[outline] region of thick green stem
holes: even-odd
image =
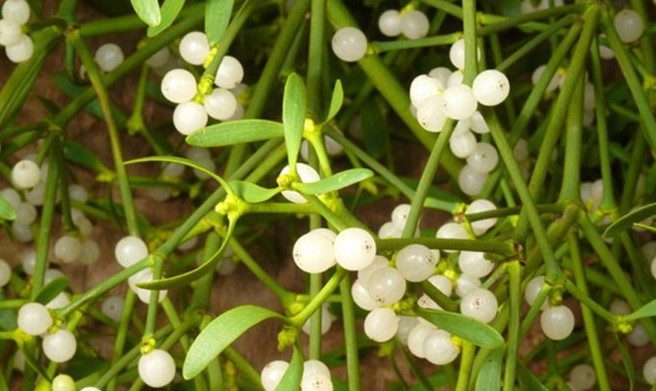
[[[360,386],[359,359],[356,325],[355,321],[353,300],[351,296],[351,286],[349,276],[346,274],[339,284],[340,290],[344,331],[344,338],[346,354],[347,372],[349,390],[354,391],[360,391]]]
[[[520,287],[520,266],[518,261],[513,261],[508,264],[507,268],[510,282],[510,291],[509,304],[510,308],[506,356],[503,385],[503,391],[512,391],[515,387],[515,372],[516,368],[519,331],[520,325],[520,310],[522,302]]]

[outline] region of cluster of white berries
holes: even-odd
[[[587,364],[579,364],[571,369],[568,378],[567,384],[572,391],[583,391],[592,389],[596,383],[596,375],[595,371],[593,367]]]
[[[142,355],[138,362],[138,372],[141,379],[148,387],[159,388],[164,387],[172,382],[175,376],[176,370],[175,362],[172,357],[167,351],[160,349],[155,349]]]
[[[75,354],[77,347],[76,338],[71,332],[63,328],[55,330],[49,330],[53,324],[53,320],[46,306],[35,302],[32,302],[22,305],[18,312],[17,321],[18,327],[27,334],[33,336],[42,336],[42,348],[45,355],[50,361],[57,363],[65,362],[71,359]]]
[[[338,234],[326,228],[315,229],[301,236],[295,243],[293,249],[293,259],[297,266],[302,270],[308,273],[320,273],[324,272],[336,264],[347,270],[354,271],[363,270],[373,263],[376,256],[376,244],[372,235],[363,229],[354,227],[345,229]]]
[[[397,10],[391,9],[382,13],[378,20],[378,26],[382,34],[389,37],[395,37],[402,34],[409,39],[417,39],[425,37],[428,33],[430,25],[428,18],[424,13],[418,10]]]
[[[309,165],[302,163],[296,163],[296,171],[298,176],[302,183],[310,183],[318,181],[321,179],[319,174],[314,168]],[[295,191],[291,190],[285,190],[281,192],[281,193],[284,198],[291,202],[296,203],[306,203],[307,201],[301,194]],[[278,177],[288,175],[291,169],[287,164],[280,172]]]
[[[498,164],[498,153],[495,147],[488,143],[476,141],[475,133],[484,134],[490,131],[484,118],[477,110],[478,104],[486,106],[495,106],[503,102],[509,94],[510,84],[507,78],[502,72],[491,69],[478,74],[470,87],[462,83],[465,51],[464,39],[460,39],[452,45],[449,55],[451,62],[458,70],[452,71],[444,67],[436,67],[427,74],[417,76],[410,85],[409,93],[413,111],[420,125],[429,132],[440,132],[447,118],[453,119],[458,121],[449,141],[449,146],[454,155],[467,161],[460,173],[458,181],[461,189],[465,194],[472,196],[479,194],[488,175]]]
[[[308,360],[304,362],[300,388],[303,391],[329,391],[333,390],[330,371],[328,367],[322,362],[318,360]],[[276,360],[269,363],[262,369],[261,376],[261,384],[265,391],[274,391],[283,377],[289,366],[288,362],[281,360]]]
[[[627,336],[627,340],[629,344],[633,346],[640,347],[645,346],[650,343],[650,338],[644,326],[640,323],[636,323],[633,325],[633,329]],[[609,307],[609,311],[613,314],[617,316],[622,316],[627,315],[632,312],[632,311],[629,305],[626,301],[618,299],[614,299],[611,303]]]
[[[553,340],[562,340],[570,336],[575,326],[575,320],[574,315],[568,306],[563,305],[551,306],[546,299],[541,308],[542,312],[540,318],[540,323],[542,330],[546,337]],[[541,290],[545,283],[545,276],[536,276],[528,282],[524,294],[524,298],[529,305],[533,305]]]
[[[9,60],[15,63],[25,62],[31,58],[34,52],[34,45],[31,37],[23,32],[24,26],[28,21],[30,16],[30,10],[28,2],[24,0],[6,0],[2,7],[2,19],[0,19],[0,45],[5,46],[5,53]]]
[[[239,88],[244,76],[244,70],[239,60],[231,56],[225,56],[220,63],[217,73],[214,78],[215,89],[206,96],[199,96],[197,82],[195,76],[188,70],[181,68],[172,69],[166,73],[161,82],[161,92],[166,99],[177,104],[173,114],[173,122],[176,129],[181,133],[187,135],[205,126],[209,120],[208,116],[220,121],[225,121],[242,118],[243,109],[239,103],[235,94],[239,93]],[[191,65],[202,65],[210,54],[211,50],[207,37],[203,32],[195,31],[185,35],[180,42],[179,51],[182,58]]]
[[[127,268],[148,257],[149,253],[146,243],[136,236],[126,236],[119,240],[115,247],[115,257],[117,261],[122,267]],[[136,284],[148,282],[153,280],[152,268],[146,268],[132,275],[128,280],[128,284],[130,288],[138,297],[143,303],[149,303],[151,290],[140,288]],[[167,296],[168,290],[159,290],[159,301],[163,300]]]

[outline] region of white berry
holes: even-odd
[[[356,305],[365,310],[371,311],[379,307],[379,304],[372,298],[367,289],[358,278],[352,285],[351,290],[351,294]]]
[[[74,380],[69,376],[64,374],[60,374],[53,378],[51,387],[52,391],[75,391],[76,389]]]
[[[647,345],[650,341],[650,337],[646,330],[642,324],[635,324],[632,332],[628,334],[627,339],[629,343],[633,346],[639,347]]]
[[[176,129],[183,135],[188,135],[197,130],[206,126],[208,121],[208,115],[205,110],[204,106],[194,101],[187,102],[178,104],[174,110],[173,115],[173,122]]]
[[[56,258],[60,260],[64,263],[71,263],[76,261],[80,257],[81,251],[81,243],[79,239],[73,236],[66,235],[56,240],[54,248],[54,254]]]
[[[16,43],[10,46],[5,46],[5,53],[9,60],[15,63],[19,63],[24,62],[30,59],[34,52],[34,45],[33,41],[30,36],[23,34]]]
[[[108,43],[99,47],[96,52],[94,57],[96,62],[98,63],[100,69],[106,72],[111,72],[122,63],[124,59],[124,55],[121,48],[117,45],[112,43]]]
[[[330,372],[327,366],[322,362],[318,360],[309,360],[304,362],[303,372],[301,382],[301,391],[332,391],[333,389]]]
[[[465,159],[469,156],[474,152],[476,148],[477,142],[476,138],[472,132],[467,129],[462,129],[457,126],[451,136],[449,140],[449,145],[452,152],[457,158]]]
[[[26,189],[34,187],[41,179],[41,172],[37,164],[31,160],[26,159],[20,161],[13,166],[11,176],[12,181],[15,186],[20,189]]]
[[[173,359],[169,353],[160,349],[155,349],[150,352],[141,356],[138,363],[138,373],[143,382],[150,387],[157,388],[163,387],[171,383],[175,375],[175,364]]]
[[[12,273],[11,268],[8,263],[4,260],[0,258],[0,288],[6,285],[9,281],[11,277]]]
[[[190,101],[197,94],[197,85],[196,80],[192,73],[184,69],[172,69],[165,74],[161,83],[161,92],[166,99],[174,103],[182,103]]]
[[[502,72],[490,69],[492,70],[486,70],[478,74],[474,80],[472,86],[473,93],[478,103],[487,106],[495,106],[503,102],[509,94],[510,90],[510,84],[508,78]]]
[[[468,239],[469,235],[463,226],[454,222],[448,222],[443,225],[437,230],[436,234],[436,238],[443,239]],[[443,250],[450,253],[456,250]]]
[[[437,261],[429,248],[420,244],[411,244],[398,251],[396,259],[396,267],[400,274],[407,280],[411,282],[419,282],[428,278],[433,274]]]
[[[379,308],[370,312],[365,319],[364,326],[365,334],[374,341],[379,342],[386,342],[393,338],[398,329],[398,319],[394,311],[389,308]]]
[[[292,254],[295,263],[300,269],[308,273],[323,273],[335,264],[335,260],[333,250],[333,239],[314,230],[307,233],[300,237],[294,245]]]
[[[352,227],[354,228],[348,228],[340,232],[335,239],[334,244],[334,255],[337,263],[346,270],[355,271],[363,269],[370,265],[374,260],[376,253],[376,244],[373,237],[364,229]]]
[[[347,62],[352,62],[359,61],[366,54],[367,48],[367,38],[361,30],[353,27],[345,27],[338,30],[333,36],[331,41],[332,49],[336,56],[340,59]]]
[[[569,383],[571,384],[570,388],[581,391],[591,389],[596,383],[596,374],[594,369],[592,366],[585,364],[580,364],[571,369],[569,376]]]
[[[402,316],[398,316],[398,324],[396,336],[402,344],[407,345],[408,343],[408,339],[409,335],[412,330],[418,323],[417,317],[411,316],[404,316],[400,315]]]
[[[121,319],[121,315],[123,310],[124,302],[122,298],[117,296],[110,296],[103,301],[101,307],[101,311],[104,315],[117,322]]]
[[[53,362],[60,363],[68,361],[75,355],[77,345],[75,337],[71,332],[65,329],[60,329],[55,332],[47,335],[43,339],[42,346],[44,353],[49,360]]]
[[[424,354],[427,360],[436,365],[445,365],[454,361],[459,354],[459,348],[454,345],[451,340],[451,335],[447,332],[443,330],[439,330],[435,329],[430,331],[424,340],[423,347]]]
[[[494,169],[498,162],[498,153],[495,147],[488,143],[484,142],[479,142],[476,146],[475,150],[467,157],[467,165],[476,171],[484,174],[488,173]]]
[[[435,330],[435,327],[427,325],[419,321],[409,333],[407,342],[408,348],[412,354],[419,358],[425,358],[424,343],[428,335],[431,331]]]
[[[456,281],[456,294],[461,298],[465,296],[470,292],[480,287],[481,283],[479,279],[465,274],[461,274]]]
[[[649,358],[645,363],[643,367],[643,375],[648,384],[653,385],[656,383],[656,356]]]
[[[363,281],[363,285],[373,301],[379,306],[384,306],[393,304],[400,300],[404,295],[406,288],[406,282],[400,273],[396,269],[389,267],[383,267],[376,270],[368,277],[366,281]]]
[[[227,89],[217,88],[212,91],[212,93],[205,97],[203,104],[208,115],[213,118],[221,121],[225,121],[229,119],[234,115],[238,105],[237,100],[233,93]]]
[[[473,277],[479,278],[487,276],[494,268],[494,263],[486,259],[484,253],[473,251],[461,251],[458,260],[458,264],[462,272]]]
[[[274,360],[276,361],[269,362],[262,370],[260,377],[261,383],[265,391],[274,391],[281,380],[284,374],[289,367],[289,363],[285,361],[279,360]]]
[[[418,107],[430,97],[437,96],[441,94],[445,87],[440,81],[427,75],[419,75],[413,79],[410,86],[409,93],[412,105]]]
[[[142,260],[148,256],[148,249],[144,241],[135,236],[127,236],[118,241],[115,247],[115,257],[120,265],[126,268]]]
[[[460,312],[464,315],[478,320],[485,323],[488,323],[492,321],[496,315],[498,307],[498,303],[495,295],[489,290],[481,288],[470,290],[462,299],[460,305]]]
[[[367,267],[358,271],[357,274],[357,278],[362,281],[366,281],[373,273],[375,271],[384,267],[388,267],[389,261],[388,259],[380,255],[376,255],[373,262]]]
[[[540,318],[540,325],[545,335],[552,340],[562,340],[568,337],[573,331],[575,320],[572,311],[566,306],[561,305],[548,308],[543,311]]]
[[[529,281],[524,292],[524,297],[527,303],[532,306],[538,296],[540,291],[545,284],[545,276],[537,276]],[[546,309],[549,305],[547,301],[545,301],[542,306],[542,309]]]
[[[52,325],[53,321],[46,307],[38,303],[32,302],[24,305],[18,310],[17,323],[19,328],[29,335],[39,335],[44,333]]]
[[[8,19],[0,19],[0,45],[6,46],[10,46],[18,43],[23,35],[20,24]]]
[[[27,23],[29,19],[30,14],[30,10],[28,2],[24,0],[6,0],[2,7],[2,17],[15,23],[22,25]]]
[[[418,10],[411,10],[404,14],[402,18],[402,29],[403,35],[410,39],[417,39],[425,37],[428,33],[430,25],[429,21],[425,14]]]
[[[297,173],[302,183],[309,183],[319,181],[320,177],[317,171],[312,167],[306,164],[302,163],[297,163],[296,166]],[[285,190],[281,192],[282,196],[291,202],[296,203],[306,203],[307,201],[301,194],[295,191],[291,190]],[[285,166],[281,171],[279,175],[280,176],[288,174],[290,171],[290,166]]]
[[[614,18],[613,23],[621,41],[625,43],[630,43],[639,39],[644,31],[644,22],[641,15],[635,11],[628,9],[624,9],[617,13]]]
[[[242,81],[244,76],[244,70],[242,65],[237,58],[228,55],[223,57],[214,80],[215,85],[221,88],[230,89],[236,88]]]
[[[416,116],[419,123],[425,130],[436,133],[441,131],[447,117],[443,109],[443,100],[442,96],[433,96],[424,100],[419,107],[418,106]]]
[[[472,90],[469,86],[462,84],[450,86],[445,89],[442,95],[442,110],[447,117],[457,120],[465,119],[471,117],[477,108],[477,102]]]
[[[210,46],[207,37],[203,32],[194,31],[188,33],[181,39],[179,47],[180,56],[188,63],[194,65],[202,65],[210,52]]]
[[[496,206],[490,201],[485,199],[474,200],[466,209],[465,212],[467,214],[472,214],[486,212],[496,210]],[[489,218],[487,219],[479,220],[471,222],[470,224],[475,235],[479,236],[483,234],[495,225],[498,219],[496,218]]]
[[[378,20],[378,25],[379,29],[383,35],[390,37],[394,37],[399,35],[402,31],[403,26],[402,22],[402,18],[399,11],[391,9],[386,11],[381,14]]]

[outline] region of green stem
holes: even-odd
[[[376,41],[370,43],[370,47],[374,52],[378,54],[389,51],[408,49],[415,48],[431,47],[445,45],[451,45],[462,37],[462,33],[458,32],[440,35],[417,39],[411,39],[388,41]]]
[[[348,275],[348,271],[339,267],[338,266],[336,271],[324,285],[321,289],[300,312],[289,319],[289,322],[297,327],[301,327],[309,318],[314,313],[339,285],[343,278]]]
[[[350,279],[347,273],[339,284],[340,288],[343,321],[344,331],[344,339],[346,354],[346,361],[348,384],[348,389],[352,391],[360,391],[360,385],[359,360],[356,325],[355,321],[353,300],[351,296],[351,288]]]
[[[463,341],[462,348],[460,366],[458,373],[457,381],[455,391],[466,391],[469,389],[468,384],[474,358],[475,346],[471,342],[467,341]]]
[[[128,330],[130,323],[130,318],[133,312],[134,307],[137,298],[135,292],[128,288],[124,301],[121,317],[119,322],[114,345],[114,350],[112,358],[112,366],[115,366],[118,362],[123,354],[123,351],[128,334]],[[116,389],[116,379],[112,378],[107,385],[107,390],[112,391]]]
[[[418,238],[378,239],[376,242],[378,251],[394,251],[399,250],[411,244],[422,244],[432,249],[447,250],[455,250],[476,251],[497,254],[504,257],[510,257],[516,254],[515,243],[511,241],[489,240],[485,240],[479,239],[475,240],[463,239],[447,239],[424,237]]]
[[[511,261],[507,266],[510,283],[510,289],[509,308],[510,308],[506,356],[503,385],[503,391],[512,391],[515,387],[515,372],[516,368],[519,331],[520,325],[520,310],[522,302],[520,287],[520,266],[518,261]]]
[[[583,109],[583,90],[584,82],[580,79],[574,92],[571,103],[567,112],[566,125],[565,154],[563,169],[562,182],[559,200],[566,202],[579,201],[580,185],[581,157],[582,131]]]

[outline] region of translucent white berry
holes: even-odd
[[[479,199],[474,201],[466,208],[465,213],[468,214],[472,214],[485,212],[489,211],[496,210],[496,206],[490,201],[485,199]],[[480,236],[486,232],[496,224],[498,218],[490,218],[486,219],[469,222],[475,235]]]
[[[634,42],[640,38],[644,30],[644,22],[641,15],[635,11],[628,9],[624,9],[617,13],[614,18],[613,23],[621,41],[627,43]]]
[[[37,216],[37,212],[36,208],[32,205],[26,202],[21,202],[14,208],[17,216],[15,221],[26,225],[30,225],[36,220]]]
[[[0,19],[0,45],[6,46],[10,46],[18,43],[23,35],[20,24],[8,19]]]
[[[46,357],[53,362],[60,363],[68,361],[75,355],[77,345],[75,336],[69,331],[65,329],[60,329],[55,332],[47,334],[43,339],[42,344],[42,348]]]
[[[160,349],[155,349],[150,352],[141,356],[138,363],[138,372],[141,379],[146,385],[155,388],[163,387],[171,383],[175,375],[175,364],[173,359],[169,353]]]
[[[456,68],[461,70],[464,69],[465,61],[465,43],[464,39],[460,39],[452,44],[451,48],[450,46],[449,57],[451,62]]]
[[[418,10],[412,10],[405,13],[402,18],[402,31],[403,35],[410,39],[417,39],[425,37],[428,33],[430,25],[429,21],[425,14]]]
[[[425,357],[427,360],[436,365],[445,365],[454,361],[459,354],[459,348],[455,346],[451,340],[451,336],[447,331],[435,329],[429,332],[426,337],[423,344],[423,349]]]
[[[459,85],[463,84],[464,76],[463,72],[459,70],[456,70],[450,74],[447,80],[446,85],[448,87]]]
[[[333,314],[329,311],[328,306],[325,302],[321,307],[321,335],[326,334],[330,329],[335,318]],[[309,336],[311,333],[311,319],[308,319],[302,327],[302,331]]]
[[[591,83],[585,83],[584,88],[584,102],[583,100],[585,112],[586,111],[592,111],[594,110],[596,106],[595,93],[594,85]]]
[[[384,267],[376,270],[369,276],[367,280],[363,282],[365,288],[372,300],[379,306],[386,306],[398,302],[403,296],[406,289],[406,282],[399,272],[395,269],[390,267]]]
[[[274,360],[276,361],[269,362],[262,370],[260,377],[261,383],[263,388],[267,391],[274,391],[289,366],[288,362],[280,360]]]
[[[467,165],[476,171],[486,174],[493,170],[496,166],[498,162],[498,153],[495,147],[488,143],[484,142],[479,142],[476,146],[475,150],[467,157]]]
[[[384,267],[388,267],[389,261],[388,259],[380,255],[376,255],[373,262],[366,268],[362,269],[357,272],[357,278],[361,280],[361,281],[365,281],[371,276],[373,272],[379,269]]]
[[[455,156],[462,159],[466,158],[473,153],[476,147],[477,143],[476,138],[472,132],[467,129],[460,129],[456,128],[452,134],[449,140],[449,145],[452,152]]]
[[[103,301],[101,307],[101,312],[106,316],[113,320],[118,322],[121,318],[122,310],[123,312],[124,301],[121,297],[117,296],[110,296]]]
[[[131,276],[128,280],[128,284],[131,290],[136,293],[140,301],[144,303],[149,304],[151,295],[155,291],[142,288],[136,285],[153,281],[154,278],[151,269],[145,269]],[[167,296],[168,290],[159,290],[158,302],[160,302]]]
[[[197,85],[196,80],[192,73],[184,69],[172,69],[165,74],[161,83],[161,92],[166,99],[174,103],[182,103],[190,101],[197,94]]]
[[[600,57],[605,60],[610,60],[614,58],[615,56],[614,51],[609,47],[605,45],[599,45],[599,49]]]
[[[327,236],[313,230],[298,238],[294,245],[292,254],[295,263],[300,269],[308,273],[321,273],[327,270],[335,264],[335,260],[333,250],[333,239]]]
[[[34,52],[34,45],[33,41],[30,36],[23,34],[15,44],[5,47],[5,54],[9,60],[15,63],[19,63],[24,62],[30,59]]]
[[[537,67],[532,74],[532,82],[535,86],[546,69],[546,65],[542,65]],[[546,92],[551,92],[555,90],[559,86],[560,82],[560,77],[556,72],[552,78],[549,83],[547,87]]]
[[[494,263],[486,259],[484,253],[473,251],[461,251],[458,260],[458,264],[462,272],[473,277],[479,278],[487,276],[494,268]]]
[[[489,127],[487,123],[479,111],[475,111],[469,119],[469,126],[472,131],[479,134],[486,134],[490,132]]]
[[[322,362],[318,360],[309,360],[304,362],[303,372],[301,382],[301,391],[332,391],[333,389],[330,372],[327,366]]]
[[[448,297],[452,294],[453,285],[450,279],[443,275],[434,275],[427,280],[441,292]]]
[[[470,87],[463,84],[447,87],[442,94],[442,110],[447,117],[457,120],[465,119],[471,117],[477,108],[477,102]]]
[[[8,263],[4,260],[0,258],[0,288],[6,285],[9,281],[12,273],[11,268]]]
[[[34,238],[34,233],[30,225],[23,224],[17,221],[13,221],[11,227],[11,231],[14,238],[18,241],[22,243],[26,243],[32,241]]]
[[[402,17],[399,12],[399,11],[391,9],[386,11],[381,14],[378,20],[378,25],[379,29],[383,35],[390,37],[394,37],[400,35],[403,27],[402,22]]]
[[[316,182],[321,179],[318,173],[315,169],[308,165],[303,163],[297,163],[296,165],[297,173],[300,178],[301,182],[306,183]],[[307,201],[301,194],[295,191],[289,190],[285,190],[280,193],[290,202],[297,203],[306,203]],[[281,171],[279,175],[280,176],[288,174],[290,171],[290,166],[285,166]]]
[[[226,55],[223,58],[219,66],[214,82],[216,86],[226,89],[232,89],[237,87],[242,82],[244,75],[244,70],[240,61],[234,57]]]
[[[524,292],[524,297],[527,303],[532,306],[538,296],[540,291],[545,284],[545,276],[536,276],[529,281]],[[549,305],[546,299],[541,309],[546,309]]]
[[[332,49],[336,56],[340,59],[347,62],[352,62],[359,61],[366,54],[368,41],[366,37],[362,31],[353,27],[344,27],[335,32],[331,41]]]
[[[186,34],[180,41],[179,50],[180,55],[187,63],[194,65],[202,65],[210,52],[210,46],[207,37],[204,32],[194,31]]]
[[[364,310],[370,311],[375,309],[379,307],[379,304],[372,298],[367,289],[363,284],[361,280],[357,279],[352,285],[351,292],[354,303]]]
[[[629,343],[633,346],[639,347],[647,345],[650,341],[650,337],[646,330],[642,324],[635,324],[632,332],[628,334],[627,339]]]
[[[391,221],[396,227],[403,228],[405,227],[407,219],[411,209],[411,204],[400,204],[394,208],[391,214]]]
[[[653,385],[656,383],[656,356],[649,358],[645,363],[643,367],[643,375],[648,384]]]
[[[154,68],[160,68],[166,65],[170,58],[170,51],[168,47],[164,47],[152,55],[146,60],[146,64]]]
[[[529,157],[529,149],[528,142],[524,139],[519,139],[516,144],[513,150],[513,154],[516,159],[521,162],[526,161]]]
[[[462,297],[460,305],[460,312],[464,315],[478,320],[485,323],[489,323],[495,318],[498,307],[498,303],[495,295],[489,290],[481,288],[477,288],[472,290]]]
[[[53,321],[46,307],[38,303],[32,302],[24,305],[18,310],[17,323],[19,328],[29,335],[39,335],[44,333],[52,325]]]
[[[562,340],[568,337],[572,333],[575,321],[572,311],[566,306],[561,305],[548,308],[543,311],[540,317],[540,325],[545,335],[552,340]]]
[[[396,259],[396,267],[399,272],[407,281],[414,282],[420,282],[430,277],[434,272],[437,262],[432,251],[426,246],[419,244],[411,244],[398,251]]]
[[[75,383],[73,379],[69,376],[64,374],[59,374],[53,378],[51,385],[52,391],[75,391],[76,389]]]
[[[117,45],[112,43],[108,43],[99,47],[96,52],[94,57],[100,69],[106,72],[111,72],[122,63],[124,59],[124,55],[122,49]]]
[[[370,312],[365,319],[364,326],[365,334],[374,341],[379,342],[386,342],[393,338],[398,329],[398,319],[394,311],[389,308],[379,308]]]
[[[59,309],[63,308],[69,304],[70,303],[70,299],[67,293],[63,292],[61,292],[46,304],[46,308],[51,309]]]
[[[410,86],[409,93],[412,105],[418,107],[427,99],[431,97],[440,95],[445,87],[440,81],[427,75],[419,75],[413,79]]]
[[[419,358],[425,358],[424,343],[428,335],[432,331],[436,328],[425,324],[419,321],[415,326],[410,332],[408,336],[408,343],[407,341],[408,348],[413,355]]]
[[[503,102],[509,94],[510,90],[510,84],[508,78],[502,72],[491,69],[479,73],[473,81],[472,88],[473,93],[478,103],[487,106],[495,106]]]
[[[379,238],[384,239],[395,238],[399,238],[402,236],[403,228],[396,225],[390,221],[385,223],[379,228],[378,233]]]
[[[374,260],[376,253],[376,244],[372,235],[363,229],[354,227],[348,228],[340,232],[335,239],[334,244],[334,253],[337,263],[342,267],[347,270],[355,271],[363,269],[370,265]]]
[[[465,296],[470,292],[480,287],[481,283],[479,279],[465,274],[461,274],[456,281],[456,294],[461,298]]]
[[[447,117],[442,107],[443,105],[443,100],[442,96],[432,96],[432,97],[425,99],[417,109],[416,117],[420,125],[427,131],[436,133],[441,131],[445,121],[446,121]]]
[[[468,239],[468,235],[467,232],[463,226],[457,223],[453,222],[448,222],[443,225],[437,230],[436,234],[436,238],[445,239]],[[450,253],[456,250],[443,250]]]
[[[569,376],[569,380],[570,388],[573,388],[573,390],[581,391],[591,389],[596,383],[596,374],[594,369],[592,366],[585,364],[579,364],[571,369]]]
[[[55,257],[64,263],[71,263],[76,261],[79,257],[81,253],[81,242],[77,237],[66,235],[58,239],[55,243],[54,249],[54,253]]]
[[[15,23],[22,25],[27,23],[29,19],[30,14],[30,10],[28,2],[24,0],[8,0],[3,3],[2,9],[2,17]]]
[[[437,79],[441,84],[445,86],[447,85],[447,81],[452,73],[453,72],[449,69],[445,67],[436,67],[431,70],[428,74],[431,78]]]
[[[118,241],[115,247],[115,257],[120,265],[126,268],[142,260],[148,256],[148,249],[144,241],[135,236],[127,236]]]
[[[656,279],[656,256],[655,258],[651,260],[650,268],[652,276]]]
[[[20,189],[26,189],[34,187],[41,179],[41,172],[37,164],[31,160],[26,159],[20,161],[13,166],[11,176],[12,181],[15,186]]]
[[[614,299],[611,303],[609,307],[609,310],[612,314],[617,315],[627,315],[631,313],[631,309],[627,302],[623,300],[618,299]]]
[[[206,126],[208,121],[208,115],[203,105],[200,104],[194,101],[187,102],[178,104],[174,110],[173,115],[173,123],[176,129],[177,130],[184,135],[188,135],[197,130]]]
[[[213,118],[221,121],[225,121],[231,118],[234,114],[237,108],[237,99],[231,91],[225,89],[217,88],[212,91],[212,93],[205,97],[203,104],[208,115]]]
[[[402,316],[398,316],[398,324],[396,336],[400,342],[407,346],[408,343],[408,337],[411,331],[418,323],[417,317],[411,316],[404,316],[400,315]]]

